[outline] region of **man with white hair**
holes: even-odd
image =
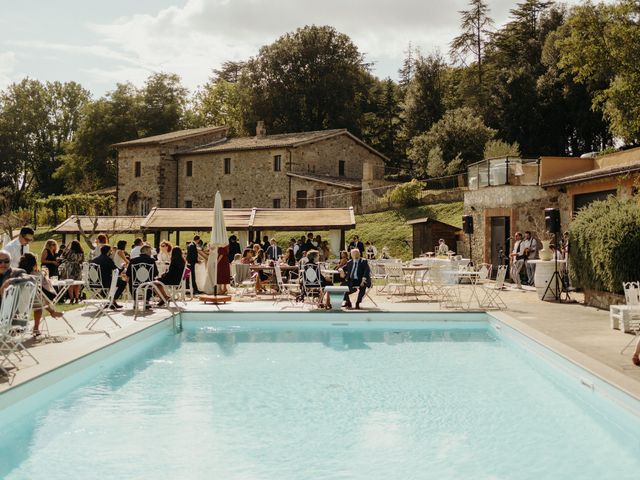
[[[340,276],[346,280],[341,284],[349,287],[349,292],[344,294],[345,308],[353,308],[349,296],[358,290],[358,294],[355,306],[356,309],[360,309],[360,304],[366,292],[366,288],[371,288],[371,276],[369,264],[366,259],[361,258],[361,254],[358,248],[351,249],[351,260],[346,264],[344,268],[339,269]]]

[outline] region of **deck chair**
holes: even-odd
[[[295,304],[295,299],[300,293],[300,283],[297,281],[285,281],[282,272],[280,265],[276,264],[274,267],[276,280],[278,291],[274,299],[274,305],[283,300],[288,300],[293,307]]]
[[[0,372],[8,376],[9,374],[7,368],[17,368],[17,366],[10,358],[13,349],[11,335],[11,323],[13,319],[17,305],[17,289],[12,284],[3,291],[2,302],[0,306]]]
[[[32,316],[33,305],[37,294],[37,286],[36,282],[32,280],[21,282],[13,284],[17,291],[16,306],[11,324],[9,345],[12,345],[12,352],[17,358],[21,359],[25,354],[30,357],[37,363],[40,363],[24,345],[28,331],[28,325]]]
[[[500,265],[497,272],[495,284],[490,284],[482,285],[484,293],[484,297],[480,303],[481,307],[487,308],[506,309],[507,306],[500,296],[504,288],[504,284],[508,267],[507,265]]]
[[[117,286],[119,274],[119,269],[113,269],[110,287],[106,298],[89,301],[88,305],[96,309],[96,310],[86,327],[90,332],[103,316],[106,316],[116,327],[121,328],[121,326],[112,316],[114,312],[111,309],[115,302],[115,295],[117,290]],[[102,332],[109,336],[109,334],[105,331]]]
[[[610,305],[610,316],[611,328],[614,329],[620,328],[621,332],[626,333],[632,331],[631,324],[634,318],[640,317],[640,282],[624,282],[623,287],[625,298],[625,305]]]
[[[317,264],[307,263],[303,265],[302,276],[302,283],[303,287],[302,291],[303,299],[306,300],[307,298],[311,301],[311,305],[315,305],[317,306],[321,303],[324,293],[321,280],[321,274],[319,266]]]

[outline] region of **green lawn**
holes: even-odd
[[[428,217],[460,227],[463,207],[462,202],[456,202],[395,209],[377,213],[356,215],[356,229],[345,232],[348,240],[352,234],[357,234],[363,242],[371,241],[380,251],[384,246],[388,247],[392,256],[407,259],[411,258],[412,254],[410,246],[412,235],[411,227],[405,222],[417,218]],[[31,251],[39,255],[42,250],[47,239],[53,238],[60,242],[62,236],[50,234],[48,228],[39,228],[36,233],[35,240],[31,247]],[[291,237],[299,237],[307,232],[278,232],[276,238],[280,245],[286,245]],[[127,240],[129,250],[136,235],[130,234],[121,234],[110,237],[110,242],[113,246],[119,240]],[[181,232],[180,242],[183,248],[195,232]],[[199,232],[205,242],[210,238],[210,232]],[[326,238],[327,232],[317,230],[314,234],[319,234]],[[86,252],[86,245],[82,241],[82,245]]]

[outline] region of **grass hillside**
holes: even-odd
[[[463,207],[462,202],[456,202],[395,209],[377,213],[356,215],[356,229],[345,232],[348,240],[352,234],[357,234],[363,242],[370,241],[380,250],[385,246],[389,248],[391,255],[399,258],[408,259],[412,257],[411,246],[412,230],[410,226],[406,225],[406,221],[418,218],[428,217],[460,227]],[[58,235],[51,235],[48,228],[39,228],[36,233],[35,240],[31,247],[31,251],[38,254],[42,251],[45,241],[51,237],[60,242],[62,237]],[[301,232],[277,232],[276,237],[280,245],[286,245],[289,239],[293,237],[299,237],[307,231]],[[130,249],[135,235],[129,234],[110,236],[110,243],[115,244],[119,239],[128,240],[128,249]],[[182,232],[180,236],[180,243],[184,246],[192,237],[195,232]],[[210,238],[210,232],[199,232],[205,242]],[[327,232],[317,232],[313,232],[326,238]],[[86,249],[86,245],[82,242],[82,247]],[[153,241],[153,236],[148,240]]]

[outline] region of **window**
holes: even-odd
[[[231,174],[231,158],[225,158],[224,161],[224,174]]]
[[[193,162],[190,160],[186,162],[186,175],[187,177],[191,177],[193,174]]]
[[[193,208],[193,201],[191,200],[185,200],[185,208]]]
[[[232,208],[232,200],[223,200],[223,208]]]
[[[281,208],[281,199],[279,198],[275,198],[277,199],[273,199],[273,208]]]
[[[325,191],[323,190],[315,190],[315,207],[318,208],[324,208],[324,197]]]
[[[280,172],[281,170],[281,155],[275,155],[274,158],[274,162],[273,164],[275,173],[276,172]]]
[[[134,172],[135,177],[140,177],[141,175],[141,163],[140,161],[136,161],[134,167]]]
[[[301,190],[303,191],[297,191],[296,194],[296,207],[299,208],[306,208],[307,206],[307,194],[306,190]]]
[[[345,176],[345,161],[340,159],[338,167],[338,174],[340,176]]]

